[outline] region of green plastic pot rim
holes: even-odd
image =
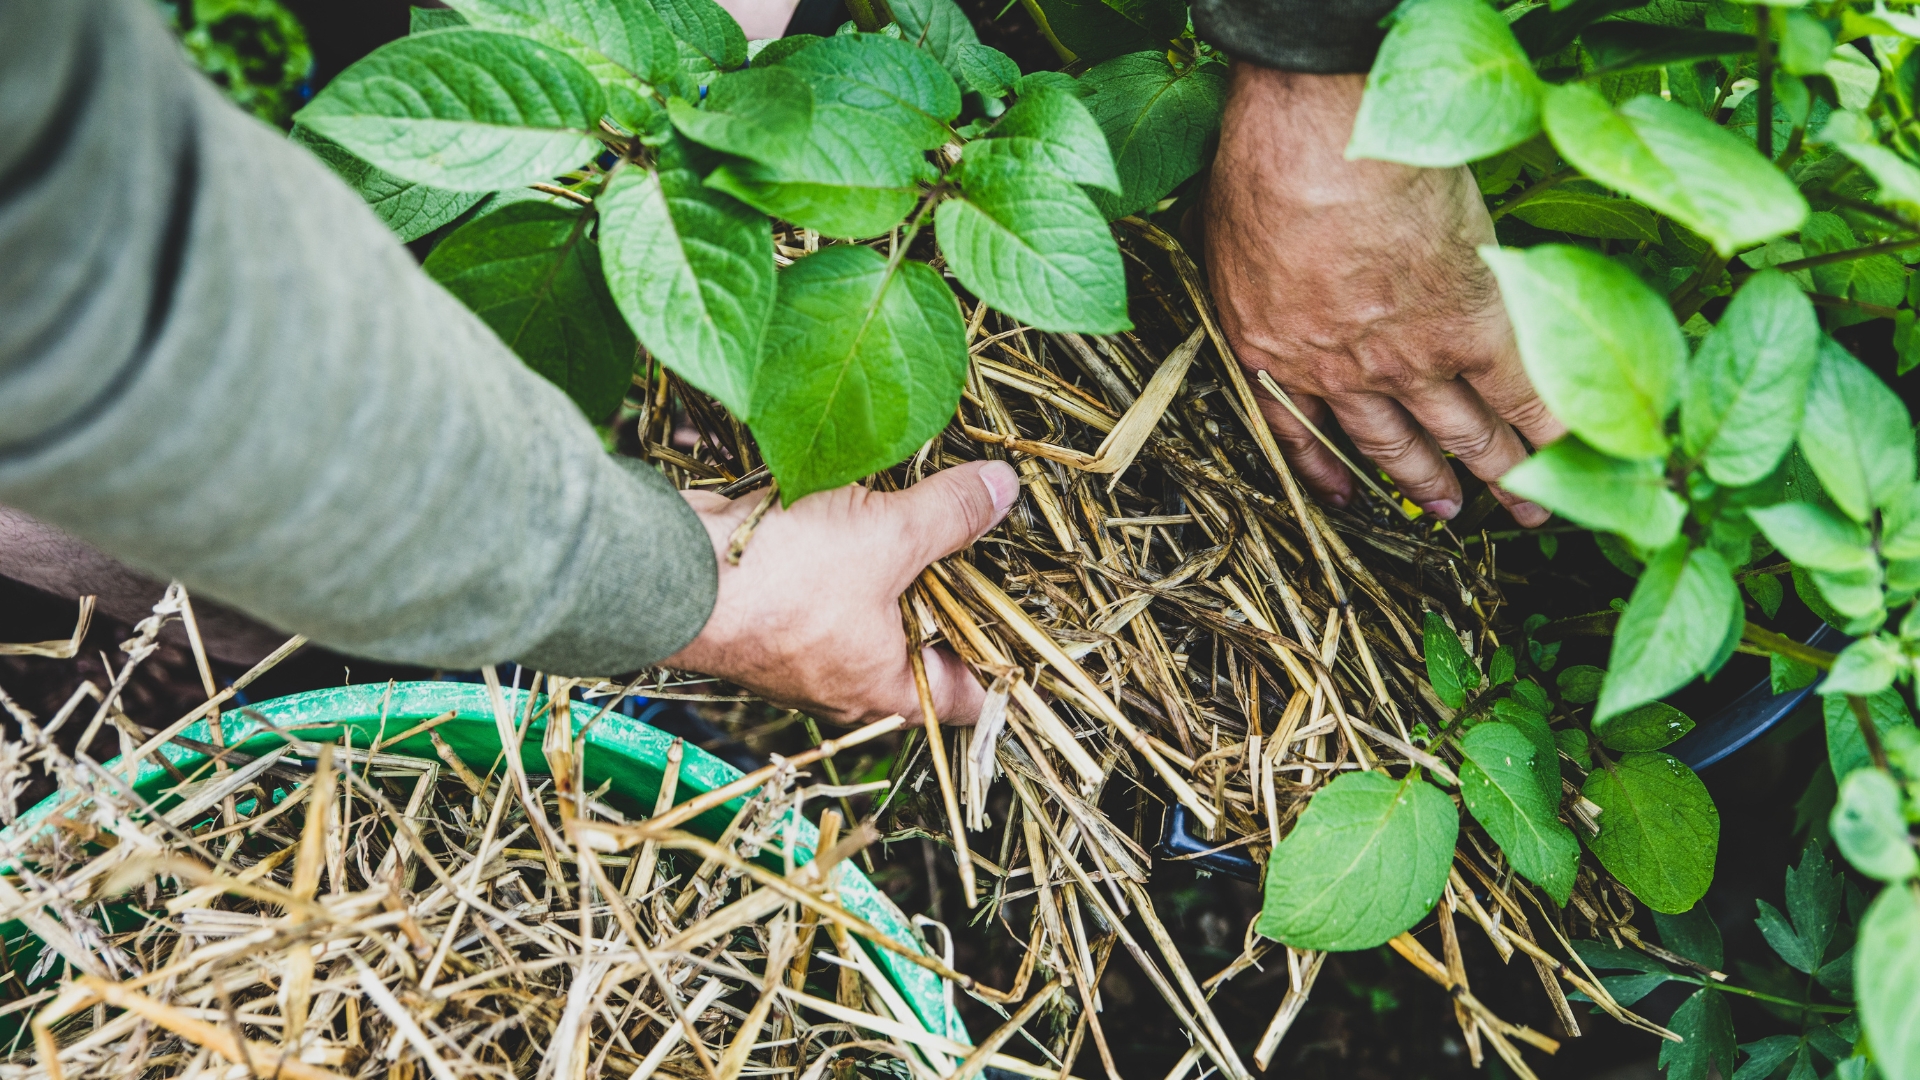
[[[489,689],[473,683],[413,682],[341,687],[286,696],[239,708],[219,718],[223,743],[241,753],[259,755],[286,745],[289,735],[305,741],[333,742],[351,733],[352,744],[362,748],[452,711],[453,717],[432,728],[471,769],[492,770],[502,751]],[[570,710],[577,731],[587,726],[582,764],[589,790],[612,780],[607,794],[643,816],[652,809],[673,737],[637,720],[592,706]],[[900,956],[868,946],[868,952],[929,1031],[970,1046],[970,1038],[952,1003],[950,984]],[[852,863],[840,865],[835,893],[843,906],[895,940],[925,955],[925,948],[900,910]],[[694,745],[683,743],[677,799],[713,790],[740,778],[742,772]],[[0,835],[0,851],[19,851],[66,799],[57,792],[25,812]],[[156,803],[177,801],[168,770],[150,757],[142,759],[133,781],[134,791]],[[814,823],[795,813],[781,832],[791,846],[795,866],[812,860],[818,836]],[[521,758],[528,774],[549,772],[541,746],[545,724],[543,695],[533,706],[541,712],[521,740]],[[686,824],[686,829],[716,838],[746,801],[741,796]],[[381,753],[439,760],[431,735],[422,733],[381,748]],[[177,769],[190,774],[209,759],[205,752],[169,742],[157,750]],[[210,721],[202,719],[180,733],[180,739],[205,745],[216,743]],[[516,724],[526,715],[528,691],[501,691]],[[104,766],[117,774],[120,757]]]

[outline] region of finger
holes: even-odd
[[[1299,478],[1316,497],[1337,507],[1345,507],[1352,501],[1355,481],[1350,472],[1302,423],[1263,387],[1256,387],[1255,398],[1282,453]],[[1300,412],[1324,432],[1332,427],[1333,419],[1323,400],[1315,396],[1289,391],[1289,396]]]
[[[972,671],[956,654],[945,648],[929,647],[921,651],[935,707],[935,714],[944,724],[966,726],[976,723],[984,701],[985,691]],[[907,715],[919,715],[917,702],[915,712]]]
[[[1393,399],[1373,394],[1352,394],[1331,398],[1328,403],[1357,449],[1392,478],[1405,497],[1439,518],[1453,518],[1461,508],[1461,490],[1457,479],[1431,436]]]
[[[1018,473],[1004,461],[984,461],[965,464],[938,472],[903,491],[885,495],[883,504],[897,519],[914,561],[909,576],[937,559],[967,546],[998,523],[1020,495]]]
[[[1440,446],[1460,460],[1474,475],[1490,483],[1497,497],[1523,527],[1533,527],[1545,522],[1550,515],[1544,508],[1511,494],[1498,486],[1497,480],[1528,455],[1518,436],[1467,383],[1456,379],[1423,387],[1419,393],[1402,399],[1403,405]]]
[[[1492,410],[1521,434],[1537,449],[1562,437],[1567,429],[1546,407],[1535,391],[1526,373],[1510,334],[1493,362],[1485,369],[1467,373],[1467,381]]]

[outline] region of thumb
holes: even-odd
[[[971,543],[999,522],[1019,496],[1019,477],[1011,466],[998,460],[964,464],[936,473],[907,489],[887,496],[888,512],[898,515],[899,526],[916,559],[914,571]]]

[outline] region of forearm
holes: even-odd
[[[488,329],[421,273],[357,198],[300,149],[226,105],[179,61],[173,44],[132,0],[77,0],[57,5],[0,4],[0,475],[0,498],[130,563],[346,652],[447,667],[515,659],[567,674],[641,667],[682,647],[704,623],[715,589],[712,550],[698,521],[664,482],[634,477],[612,463],[572,403],[520,363]]]
[[[1385,32],[1380,21],[1396,6],[1397,0],[1196,0],[1191,9],[1196,30],[1203,39],[1240,59],[1287,71],[1322,74],[1367,72]]]

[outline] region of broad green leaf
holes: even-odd
[[[1422,641],[1430,682],[1443,703],[1456,710],[1464,706],[1468,693],[1478,688],[1481,674],[1467,655],[1460,639],[1437,612],[1429,610],[1425,615]]]
[[[1902,808],[1902,796],[1899,785],[1886,772],[1872,767],[1853,771],[1842,784],[1830,821],[1832,835],[1843,856],[1857,869],[1871,877],[1887,882],[1901,882],[1920,874],[1920,865]]]
[[[1552,732],[1557,751],[1570,759],[1583,770],[1592,769],[1591,748],[1587,732],[1574,728],[1566,728]]]
[[[1556,686],[1563,698],[1570,704],[1588,704],[1596,701],[1604,684],[1605,670],[1592,665],[1574,665],[1561,670],[1556,677]]]
[[[858,110],[840,105],[817,106],[806,133],[762,154],[763,161],[739,160],[718,166],[705,182],[771,215],[836,238],[863,238],[882,234],[901,222],[919,198],[920,183],[936,180],[938,176],[898,126],[868,119]]]
[[[1756,574],[1745,579],[1744,583],[1748,594],[1760,608],[1763,614],[1769,619],[1776,617],[1784,596],[1784,587],[1776,574]]]
[[[1884,887],[1861,923],[1856,954],[1854,987],[1865,1036],[1881,1074],[1891,1080],[1909,1080],[1920,1075],[1920,897],[1909,883]]]
[[[687,138],[706,146],[758,161],[777,161],[810,132],[814,110],[811,87],[784,65],[754,68],[717,77],[708,87],[704,99],[698,105],[679,98],[670,99],[667,109],[674,126]]]
[[[779,66],[801,77],[812,88],[815,110],[837,106],[858,116],[864,122],[885,121],[899,126],[915,149],[933,149],[954,138],[948,123],[960,114],[961,91],[932,56],[906,42],[880,34],[850,34],[828,38],[783,60]]]
[[[1643,549],[1659,549],[1674,539],[1686,514],[1686,503],[1669,487],[1663,461],[1653,458],[1622,460],[1596,451],[1572,434],[1551,444],[1514,467],[1499,479],[1502,487],[1588,528],[1619,533]]]
[[[1724,559],[1709,548],[1689,550],[1682,539],[1652,558],[1630,597],[1628,609],[1619,620],[1610,654],[1607,678],[1596,707],[1595,720],[1606,719],[1676,690],[1706,669],[1724,640],[1730,616],[1742,606]]]
[[[1055,37],[1084,64],[1095,64],[1120,55],[1146,50],[1165,51],[1170,39],[1178,37],[1185,28],[1185,6],[1160,0],[1038,0],[1038,5]]]
[[[1766,1080],[1784,1063],[1802,1049],[1802,1039],[1792,1035],[1775,1035],[1750,1043],[1741,1044],[1739,1049],[1749,1055],[1733,1075],[1733,1080]]]
[[[1810,946],[1797,935],[1786,917],[1765,900],[1757,900],[1758,913],[1755,922],[1767,942],[1780,957],[1797,970],[1810,973],[1818,969],[1820,958],[1812,953]]]
[[[1561,774],[1558,755],[1558,733],[1550,729],[1546,716],[1514,699],[1502,699],[1494,703],[1493,712],[1496,719],[1509,725],[1523,734],[1534,747],[1533,770],[1541,792],[1549,805],[1558,806],[1562,792]]]
[[[1591,73],[1616,72],[1649,68],[1752,51],[1755,39],[1750,35],[1678,26],[1663,26],[1620,20],[1597,22],[1582,32],[1581,43],[1592,61]]]
[[[1675,977],[1671,969],[1637,950],[1621,948],[1589,939],[1577,939],[1571,942],[1572,949],[1586,965],[1596,971],[1627,970],[1637,974],[1622,976],[1602,976],[1599,980],[1619,1004],[1628,1007]],[[1573,1000],[1591,1000],[1578,992],[1566,995]]]
[[[941,64],[956,82],[964,78],[960,63],[963,46],[979,44],[979,39],[970,19],[953,0],[890,0],[888,5],[902,33],[902,39],[926,51]]]
[[[1831,33],[1815,18],[1800,12],[1786,14],[1778,46],[1778,59],[1782,68],[1789,73],[1802,76],[1824,74],[1826,65],[1834,48],[1834,41]]]
[[[967,366],[965,328],[954,296],[934,270],[910,259],[890,268],[887,257],[865,246],[832,246],[797,261],[779,274],[778,294],[754,388],[753,431],[788,504],[815,491],[838,487],[899,462],[940,431],[957,405]]]
[[[1802,453],[1833,502],[1853,520],[1866,523],[1874,509],[1888,507],[1907,495],[1915,480],[1915,447],[1908,410],[1890,388],[1831,337],[1823,337],[1807,394],[1806,410],[1798,438]]]
[[[1683,712],[1663,702],[1652,702],[1593,724],[1593,735],[1607,748],[1622,751],[1645,751],[1658,750],[1681,738],[1694,728],[1694,721]]]
[[[1540,132],[1540,96],[1544,87],[1501,13],[1479,0],[1417,0],[1400,6],[1371,69],[1346,154],[1428,167],[1450,167],[1487,157],[1526,141]]]
[[[1706,1080],[1716,1068],[1721,1077],[1732,1077],[1736,1040],[1730,1010],[1725,996],[1717,990],[1703,987],[1687,998],[1667,1022],[1667,1026],[1685,1041],[1678,1043],[1662,1041],[1657,1064],[1665,1070],[1666,1080]]]
[[[514,33],[567,52],[605,82],[631,78],[646,83],[671,83],[681,74],[676,40],[648,0],[448,0],[448,4],[475,27]]]
[[[1920,169],[1893,151],[1875,142],[1850,139],[1835,139],[1836,131],[1847,123],[1841,116],[1848,114],[1835,113],[1823,130],[1823,138],[1837,143],[1839,150],[1867,171],[1876,184],[1875,201],[1912,213],[1920,210]]]
[[[1120,185],[1106,137],[1078,97],[1064,91],[1049,89],[1023,95],[996,124],[987,138],[970,144],[967,153],[978,155],[984,152],[1013,152],[1035,167],[1045,168],[1061,178],[1119,194]]]
[[[1654,96],[1638,96],[1615,109],[1594,89],[1578,83],[1552,88],[1544,98],[1543,117],[1546,129],[1562,155],[1593,180],[1635,198],[1708,239],[1723,256],[1798,228],[1809,212],[1806,202],[1791,182],[1752,147],[1696,112]]]
[[[956,57],[961,79],[965,86],[986,97],[996,99],[1004,97],[1018,88],[1021,82],[1021,73],[1016,63],[1000,50],[982,44],[971,43],[962,45],[957,49]]]
[[[1523,733],[1503,722],[1482,722],[1470,730],[1460,744],[1464,760],[1460,768],[1461,793],[1467,807],[1522,875],[1543,888],[1562,906],[1567,903],[1579,867],[1579,843],[1569,829],[1558,819],[1558,800],[1545,799],[1535,776],[1536,747]]]
[[[715,73],[737,68],[746,62],[747,43],[744,33],[728,11],[713,0],[649,0],[662,20],[678,41],[683,69],[703,83]]]
[[[1008,154],[974,154],[971,143],[959,170],[963,197],[942,201],[934,215],[938,243],[960,283],[993,307],[1043,330],[1111,333],[1128,329],[1125,279],[1118,249],[1101,215],[1078,186]]]
[[[1888,559],[1898,560],[1920,558],[1920,484],[1905,495],[1883,508],[1884,514],[1879,548]]]
[[[529,366],[569,394],[591,420],[603,421],[617,409],[633,372],[635,341],[606,288],[596,243],[588,235],[591,218],[586,213],[533,202],[520,202],[467,223],[436,246],[422,268],[484,320]]]
[[[1806,966],[1793,965],[1809,973],[1819,970],[1842,916],[1844,878],[1836,873],[1816,842],[1808,844],[1799,863],[1789,867],[1785,876],[1785,896],[1792,934]],[[1792,964],[1794,959],[1776,947],[1776,951]],[[1775,936],[1762,928],[1771,945]]]
[[[1769,683],[1772,693],[1779,695],[1808,686],[1822,674],[1819,669],[1808,663],[1780,655],[1774,654],[1769,657]]]
[[[343,147],[301,125],[295,125],[289,137],[311,151],[366,200],[375,213],[402,242],[411,242],[454,220],[484,197],[481,193],[445,191],[405,180],[357,158]]]
[[[1843,781],[1855,770],[1872,766],[1872,761],[1857,719],[1845,697],[1825,697],[1822,703],[1830,766],[1836,781]],[[1912,727],[1914,720],[1898,690],[1889,689],[1866,696],[1868,711],[1876,730],[1884,737],[1889,731],[1902,727]]]
[[[1793,562],[1811,569],[1838,572],[1852,572],[1872,569],[1878,563],[1871,536],[1865,528],[1825,508],[1802,502],[1787,502],[1770,506],[1749,508],[1747,514],[1776,547]]]
[[[1163,50],[1119,56],[1097,65],[1078,80],[1086,106],[1106,135],[1122,190],[1118,197],[1095,191],[1095,203],[1110,221],[1149,208],[1203,166],[1207,145],[1218,127],[1226,90],[1225,66],[1207,61],[1174,68]]]
[[[1662,945],[1669,950],[1708,968],[1718,970],[1724,963],[1724,947],[1719,929],[1704,905],[1698,904],[1685,913],[1673,914],[1654,912],[1653,917]]]
[[[420,34],[467,25],[467,20],[457,11],[448,9],[415,7],[409,9],[409,34]]]
[[[1436,788],[1411,776],[1396,780],[1378,771],[1344,772],[1313,796],[1291,833],[1271,852],[1258,933],[1299,948],[1344,951],[1373,948],[1407,930],[1433,908],[1445,884],[1458,832],[1458,812],[1450,799]]]
[[[1843,649],[1830,670],[1820,692],[1824,696],[1858,695],[1863,696],[1879,693],[1891,686],[1896,676],[1906,668],[1908,661],[1897,643],[1877,636],[1859,638]]]
[[[583,164],[600,152],[594,129],[606,109],[606,95],[590,71],[564,52],[515,35],[482,30],[456,29],[393,41],[347,68],[295,116],[297,122],[336,142],[356,156],[407,181],[454,191],[484,192],[546,180]]]
[[[1662,243],[1657,218],[1651,210],[1629,200],[1564,189],[1547,189],[1511,210],[1513,216],[1544,229],[1595,238]]]
[[[1515,680],[1517,666],[1516,655],[1511,645],[1502,645],[1497,647],[1488,664],[1488,681],[1490,686],[1498,686]]]
[[[1687,359],[1687,346],[1665,300],[1626,268],[1593,252],[1565,245],[1544,245],[1523,251],[1484,246],[1479,252],[1498,280],[1529,378],[1549,410],[1590,446],[1619,458],[1663,458],[1667,452],[1666,418],[1676,402]]]
[[[683,143],[676,139],[664,146],[655,170],[626,169],[615,176],[596,202],[601,216],[601,238],[607,281],[617,304],[642,343],[661,361],[693,385],[717,398],[739,418],[750,419],[751,387],[775,293],[772,239],[766,218],[727,195],[703,186]]]
[[[1682,445],[1688,455],[1701,461],[1711,479],[1730,487],[1757,483],[1772,472],[1791,445],[1803,417],[1808,382],[1819,351],[1821,335],[1812,305],[1797,285],[1785,275],[1771,270],[1757,273],[1742,286],[1687,368],[1681,408]]]
[[[1600,832],[1588,842],[1603,866],[1652,909],[1676,915],[1691,908],[1711,883],[1720,830],[1718,811],[1697,775],[1676,759],[1662,752],[1633,752],[1622,755],[1613,765],[1589,772],[1582,794],[1601,807]]]
[[[1848,110],[1861,110],[1869,107],[1879,84],[1879,69],[1854,45],[1850,43],[1837,46],[1830,55],[1823,70],[1833,82],[1841,107]]]

